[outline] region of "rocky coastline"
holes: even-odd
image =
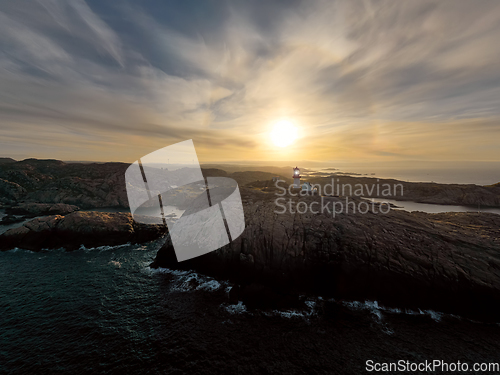
[[[89,247],[147,242],[165,236],[166,241],[150,266],[196,270],[213,276],[232,280],[236,284],[229,295],[232,300],[244,300],[248,307],[276,307],[298,303],[298,295],[312,293],[337,299],[360,300],[375,300],[388,306],[429,309],[481,319],[500,320],[500,215],[484,213],[453,213],[431,214],[393,210],[386,214],[377,213],[372,209],[365,214],[341,213],[334,216],[328,213],[276,213],[276,189],[268,172],[237,172],[229,174],[219,169],[204,169],[205,176],[226,176],[236,179],[240,186],[247,228],[240,237],[224,248],[191,260],[178,263],[164,226],[137,224],[128,213],[88,212],[79,209],[128,206],[123,174],[128,165],[123,163],[85,164],[71,164],[53,160],[28,159],[0,164],[0,203],[6,214],[1,226],[22,218],[25,223],[0,234],[0,251],[17,247],[35,251],[63,247],[68,250]],[[500,207],[500,184],[489,186],[404,183],[405,198],[428,203],[464,204]],[[309,205],[322,199],[360,201],[359,197],[289,196],[294,205],[302,202]],[[374,183],[376,179],[361,177],[345,177],[342,183]],[[379,180],[385,182],[402,183],[395,180]]]
[[[251,306],[272,308],[291,303],[302,293],[313,293],[338,299],[359,300],[375,300],[392,307],[417,309],[429,309],[481,319],[500,321],[500,215],[484,213],[453,213],[431,214],[393,210],[386,214],[370,212],[366,214],[339,214],[334,217],[326,213],[312,214],[285,213],[276,215],[275,195],[267,190],[243,188],[241,192],[245,210],[246,228],[243,234],[229,245],[214,252],[178,264],[171,244],[168,240],[159,251],[151,266],[197,270],[213,276],[230,279],[237,284],[232,293],[231,298],[244,301]],[[309,204],[320,197],[294,197],[294,205],[301,201]]]
[[[22,161],[7,160],[9,162],[0,162],[0,206],[12,206],[24,202],[53,204],[60,203],[78,206],[82,209],[109,207],[128,208],[124,174],[129,164],[123,163],[67,163],[56,160],[27,159]],[[333,178],[336,184],[365,185],[402,184],[404,194],[381,195],[381,193],[365,191],[365,197],[377,197],[389,199],[414,201],[420,203],[451,205],[463,205],[477,207],[500,207],[500,183],[489,186],[411,182],[387,179],[379,179],[371,177],[358,177],[333,175],[329,177],[310,177],[310,183],[324,185],[330,183]],[[223,170],[214,168],[206,168],[202,170],[206,177],[230,177],[237,181],[240,186],[247,186],[258,181],[263,182],[271,180],[276,174],[269,172],[252,171],[227,173]],[[286,183],[290,183],[292,179],[280,176]]]
[[[82,246],[88,247],[113,246],[129,243],[144,243],[158,238],[166,234],[166,229],[163,225],[143,224],[134,221],[131,215],[127,213],[83,212],[74,212],[67,215],[52,215],[33,219],[19,227],[10,229],[0,235],[0,250],[9,250],[17,247],[34,251],[49,249],[63,248],[69,251],[78,249]]]

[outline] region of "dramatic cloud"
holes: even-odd
[[[202,160],[276,160],[280,159],[355,160],[379,159],[500,160],[500,4],[496,1],[313,1],[160,1],[122,2],[44,0],[34,1],[0,1],[0,145],[3,155],[18,157],[50,157],[66,159],[131,161],[158,148],[192,137]],[[269,125],[281,118],[289,118],[300,127],[301,142],[287,150],[277,150],[269,143]]]

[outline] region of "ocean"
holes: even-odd
[[[304,165],[313,172],[328,175],[332,173],[340,172],[356,176],[374,177],[384,179],[394,179],[411,182],[432,182],[446,184],[465,184],[488,185],[494,184],[500,182],[500,162],[455,162],[451,163],[441,162],[430,163],[416,162],[386,163],[365,163],[361,164],[337,162],[339,163],[333,163],[327,167],[322,167]]]
[[[303,296],[304,305],[301,309],[273,311],[250,310],[240,302],[228,300],[228,292],[233,285],[228,281],[210,278],[191,271],[151,270],[148,266],[156,254],[157,242],[144,245],[128,245],[90,249],[82,248],[76,251],[52,250],[37,253],[20,249],[0,253],[0,374],[11,374],[304,374],[358,374],[364,372],[368,359],[376,362],[442,360],[449,362],[497,362],[500,348],[500,325],[477,322],[432,311],[411,311],[383,308],[375,301],[337,301],[324,299],[320,296]]]

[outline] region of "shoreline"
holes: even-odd
[[[245,232],[228,246],[195,259],[177,264],[175,254],[168,254],[168,244],[159,251],[154,266],[190,267],[201,272],[234,279],[241,285],[232,292],[254,300],[255,304],[275,300],[279,303],[290,303],[301,290],[309,290],[334,297],[357,300],[370,299],[389,305],[425,308],[495,319],[500,308],[500,252],[500,215],[485,213],[449,213],[431,214],[393,210],[386,215],[370,212],[336,216],[314,213],[276,215],[275,210],[276,190],[272,180],[274,173],[254,171],[228,173],[218,169],[203,169],[205,177],[225,176],[236,180],[240,187],[246,223]],[[129,213],[107,212],[106,206],[126,210],[128,205],[123,174],[128,165],[121,163],[89,164],[67,164],[55,161],[28,160],[0,166],[0,189],[5,189],[1,205],[14,212],[27,212],[31,215],[41,212],[57,214],[31,220],[0,235],[1,248],[24,247],[35,250],[62,246],[70,250],[84,246],[114,245],[133,241],[139,242],[158,238],[165,233],[164,228],[136,224]],[[379,183],[402,183],[405,189],[405,200],[461,204],[472,201],[500,206],[500,184],[486,188],[472,185],[415,184],[388,180]],[[377,178],[341,177],[341,183],[374,183]],[[320,198],[316,196],[290,197],[295,203],[309,204]],[[356,197],[343,197],[352,201],[361,201]],[[187,196],[182,203],[190,203]],[[93,206],[98,210],[88,211]]]
[[[160,249],[152,267],[165,267],[177,269],[193,269],[208,275],[226,278],[241,285],[234,292],[257,303],[272,304],[276,301],[291,302],[302,292],[311,292],[335,298],[357,300],[372,299],[388,306],[431,309],[494,321],[500,320],[500,278],[494,271],[500,264],[500,216],[494,214],[459,213],[433,214],[392,211],[387,214],[339,214],[335,218],[321,214],[286,214],[274,216],[272,194],[250,189],[241,190],[247,224],[243,235],[224,248],[178,264],[174,252],[169,241]],[[315,197],[304,197],[309,201]]]

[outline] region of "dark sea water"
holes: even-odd
[[[380,308],[375,302],[342,302],[326,301],[316,296],[305,296],[303,309],[276,311],[248,311],[243,304],[228,301],[229,282],[208,278],[193,272],[164,270],[152,271],[147,267],[156,254],[156,243],[142,246],[130,245],[71,251],[58,250],[36,253],[18,249],[0,253],[0,374],[7,374],[238,374],[364,374],[366,361],[389,362],[403,359],[415,362],[438,359],[450,362],[499,362],[500,342],[500,325],[475,322],[430,311],[407,312]]]

